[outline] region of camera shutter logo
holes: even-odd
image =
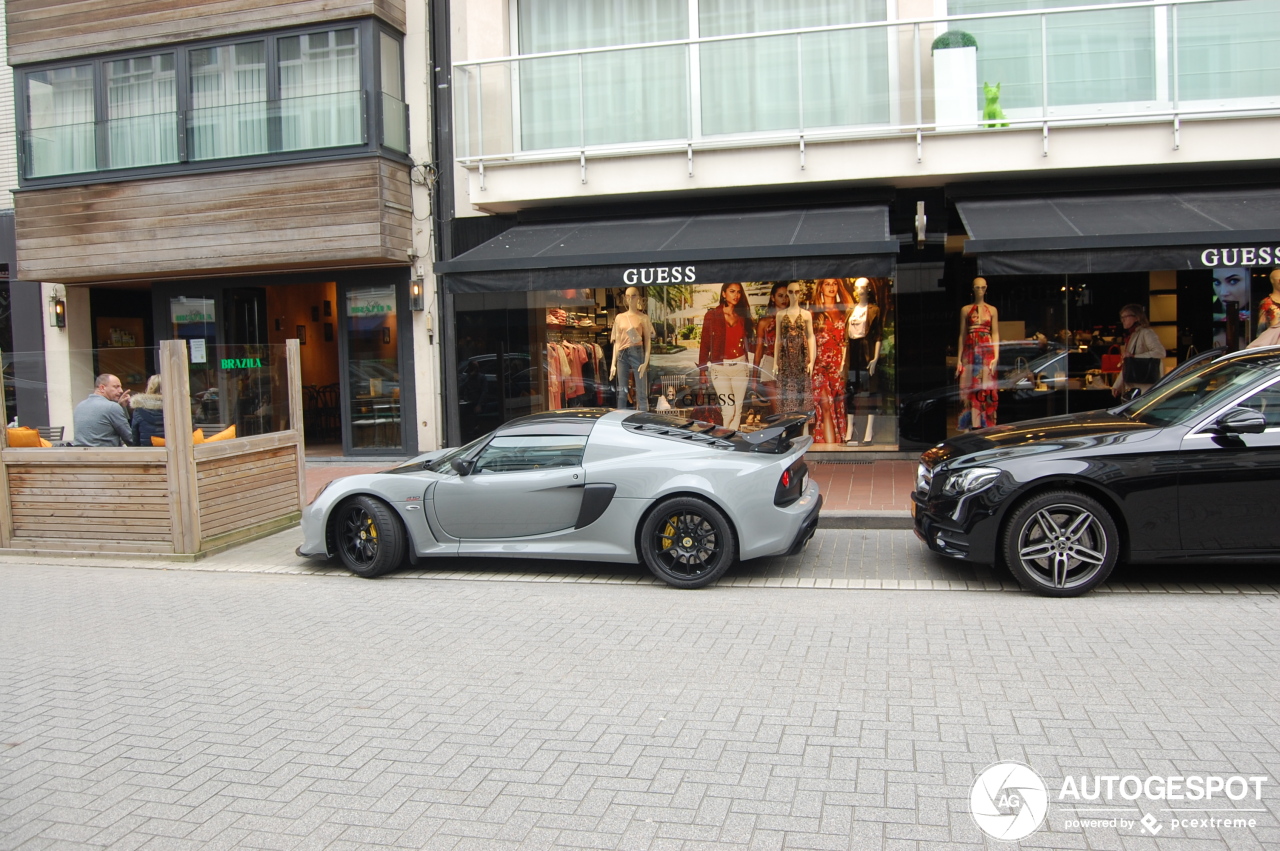
[[[1042,824],[1047,814],[1049,795],[1043,779],[1029,766],[1015,762],[1000,762],[992,765],[983,770],[975,780],[970,792],[970,807],[972,818],[979,829],[992,838],[1004,841],[1017,841],[1034,833]]]

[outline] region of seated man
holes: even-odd
[[[72,445],[98,447],[132,445],[132,430],[125,409],[130,397],[130,391],[125,390],[117,376],[109,374],[103,374],[96,377],[94,392],[76,406],[73,416],[74,438]]]

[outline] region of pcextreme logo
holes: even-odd
[[[1140,776],[1118,774],[1065,776],[1054,802],[1074,812],[1074,816],[1062,820],[1060,827],[1068,831],[1097,827],[1136,828],[1153,837],[1167,827],[1174,833],[1196,828],[1223,829],[1250,829],[1257,826],[1256,813],[1267,813],[1266,808],[1249,808],[1248,803],[1260,803],[1267,776],[1215,775]],[[1020,840],[1037,831],[1045,823],[1051,798],[1044,780],[1033,768],[1019,762],[1005,761],[988,766],[978,775],[970,791],[970,810],[976,826],[991,838],[1009,842]],[[1140,801],[1170,804],[1156,808],[1165,815],[1158,817],[1137,807]],[[1203,803],[1208,807],[1188,807],[1186,803]]]

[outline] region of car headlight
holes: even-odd
[[[993,484],[1002,472],[999,468],[983,467],[974,467],[950,475],[944,485],[942,491],[945,496],[955,496],[974,493]]]

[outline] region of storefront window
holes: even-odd
[[[354,449],[398,449],[401,445],[401,406],[396,313],[396,292],[393,286],[352,288],[347,292],[345,303],[350,403],[351,444]]]
[[[758,430],[775,414],[813,412],[809,428],[821,450],[896,449],[895,303],[890,279],[844,279],[695,283],[609,288],[455,296],[458,337],[458,415],[462,440],[470,440],[517,416],[546,410],[601,406],[645,410],[711,422],[744,431]]]
[[[904,332],[921,341],[921,356],[903,393],[900,408],[900,434],[904,448],[920,448],[970,430],[1058,415],[1110,408],[1120,403],[1128,390],[1148,386],[1188,352],[1211,347],[1214,327],[1224,334],[1227,323],[1208,272],[1141,272],[1059,275],[995,275],[985,278],[955,271],[943,280],[949,306],[943,310],[941,294],[909,295],[902,308],[908,324]],[[1249,276],[1245,269],[1242,283],[1231,276],[1223,277],[1219,289],[1244,303],[1233,308],[1232,329],[1247,327]],[[1126,382],[1124,360],[1147,360],[1147,364],[1131,363]],[[1228,281],[1239,288],[1228,292]]]

